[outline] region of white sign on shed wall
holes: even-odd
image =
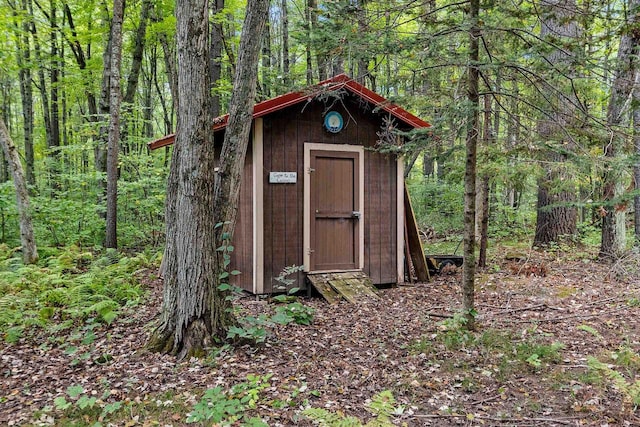
[[[270,172],[269,177],[269,183],[279,184],[290,183],[297,183],[297,172]]]

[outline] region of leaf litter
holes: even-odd
[[[227,389],[253,375],[272,375],[253,412],[271,426],[313,425],[299,414],[304,407],[323,408],[368,420],[371,416],[366,405],[375,394],[390,389],[402,409],[394,417],[394,423],[412,426],[433,425],[640,425],[640,419],[625,393],[611,382],[590,378],[589,357],[611,362],[610,356],[624,347],[639,354],[640,277],[636,270],[617,269],[589,260],[566,261],[538,252],[528,262],[544,263],[545,275],[527,274],[525,269],[513,269],[507,260],[477,275],[478,330],[470,335],[451,326],[461,302],[461,271],[434,277],[434,281],[379,290],[380,298],[352,304],[341,302],[331,305],[319,298],[301,299],[316,310],[311,326],[290,324],[274,326],[266,343],[256,347],[222,348],[212,357],[178,362],[169,356],[144,352],[144,345],[160,309],[162,284],[149,271],[143,282],[150,292],[146,303],[120,316],[112,325],[95,328],[92,343],[70,351],[70,344],[42,333],[26,337],[14,344],[0,343],[0,425],[56,424],[55,412],[42,411],[71,388],[80,386],[87,396],[103,396],[107,390],[107,399],[154,407],[153,412],[131,415],[126,425],[184,425],[187,412],[204,390],[219,386]],[[257,315],[274,309],[267,299],[248,297],[238,302],[246,312]],[[525,360],[518,359],[528,342],[542,346]],[[556,345],[557,358],[546,360],[542,350]],[[633,382],[635,373],[628,370],[624,372]],[[489,343],[491,339],[507,341],[499,344]]]

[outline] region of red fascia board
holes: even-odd
[[[336,90],[344,87],[353,93],[380,108],[388,112],[406,124],[415,128],[421,128],[430,127],[429,123],[417,117],[400,107],[390,102],[378,94],[367,88],[342,73],[330,79],[320,82],[310,93],[293,92],[276,97],[259,103],[254,106],[253,119],[258,118],[304,101],[311,101],[315,95],[324,90]],[[152,150],[166,146],[174,143],[175,138],[175,134],[171,134],[149,143],[148,147]],[[228,114],[215,119],[213,129],[217,131],[226,127],[228,119]]]

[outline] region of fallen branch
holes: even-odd
[[[539,304],[520,308],[517,308],[509,309],[493,313],[488,313],[486,316],[500,315],[507,314],[524,311],[530,311],[540,309],[550,308],[552,307],[548,307],[546,303],[541,303],[543,304]]]
[[[470,414],[415,414],[404,418],[438,419],[453,418],[464,418],[498,422],[507,424],[516,423],[520,426],[522,422],[532,422],[537,424],[540,423],[552,423],[564,425],[575,425],[574,421],[583,418],[578,416],[572,417],[553,418],[537,417],[514,417],[510,418],[504,417],[499,417],[485,416]]]
[[[502,394],[498,394],[484,399],[471,402],[471,405],[475,406],[487,403],[498,399],[502,397],[504,395]]]
[[[453,318],[453,315],[436,313],[428,313],[426,314],[428,317],[445,318]]]
[[[514,321],[517,323],[529,323],[533,321],[538,323],[555,322],[559,322],[564,320],[579,319],[587,319],[592,318],[599,317],[603,315],[612,314],[623,310],[623,308],[619,308],[614,310],[603,312],[586,314],[582,315],[573,315],[551,318],[545,318],[533,319],[535,318]]]

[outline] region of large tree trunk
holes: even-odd
[[[212,338],[223,331],[228,318],[223,314],[223,325],[213,324],[212,310],[226,310],[226,304],[217,297],[215,274],[215,240],[213,230],[216,220],[213,214],[212,199],[214,184],[215,154],[209,114],[209,72],[208,55],[202,54],[208,50],[208,4],[206,0],[178,0],[176,4],[178,67],[178,93],[180,97],[177,113],[178,122],[172,162],[168,181],[166,211],[166,238],[163,306],[161,323],[150,339],[149,346],[150,350],[170,353],[182,358],[188,355],[196,355],[213,344]]]
[[[607,123],[611,131],[611,135],[606,141],[604,147],[604,153],[606,161],[603,179],[603,209],[601,246],[599,257],[606,260],[613,261],[622,255],[626,247],[625,204],[618,200],[623,194],[625,187],[622,182],[622,173],[624,169],[619,157],[624,153],[626,139],[624,130],[620,127],[629,123],[626,119],[628,112],[624,108],[631,94],[635,78],[637,57],[640,41],[637,36],[636,27],[640,21],[640,0],[630,0],[629,5],[629,15],[620,41],[614,78],[607,113]]]
[[[178,53],[178,88],[181,99],[178,110],[178,126],[167,192],[167,239],[163,310],[160,324],[150,339],[149,346],[151,350],[175,354],[180,358],[190,355],[198,355],[217,340],[225,340],[228,327],[234,320],[226,292],[219,290],[221,272],[224,268],[221,255],[215,249],[226,244],[225,234],[232,236],[239,192],[240,176],[247,146],[255,94],[260,37],[263,33],[264,19],[268,4],[268,0],[255,0],[248,3],[229,114],[218,174],[214,172],[216,163],[209,111],[209,77],[207,49],[208,21],[208,6],[206,0],[178,0],[176,7]],[[213,228],[216,223],[225,223],[224,227]]]
[[[466,320],[466,327],[470,330],[475,329],[475,210],[476,184],[476,166],[477,146],[479,131],[479,40],[481,33],[479,25],[479,0],[470,0],[468,20],[470,24],[469,39],[469,64],[467,72],[468,98],[468,125],[466,140],[466,158],[464,184],[464,256],[462,289],[463,297],[463,309]]]
[[[573,238],[577,229],[576,191],[565,154],[558,149],[550,148],[544,154],[545,173],[538,181],[537,220],[533,246],[545,246],[551,243]],[[564,151],[571,148],[572,144],[564,134],[564,128],[571,125],[575,111],[574,107],[561,96],[557,94],[558,88],[550,84],[546,89],[548,99],[555,100],[554,112],[551,116],[538,122],[538,133],[543,141],[550,146],[558,145]],[[551,37],[552,39],[563,38],[570,42],[579,36],[578,24],[572,18],[576,7],[575,0],[550,0],[544,2],[544,13],[541,31],[541,38]],[[559,50],[548,55],[546,59],[552,66],[561,69],[563,74],[571,74],[570,66],[574,60],[569,50]],[[566,88],[567,97],[571,97],[571,89]]]
[[[20,232],[22,247],[23,260],[25,264],[31,264],[37,262],[38,258],[37,246],[30,213],[29,202],[29,197],[23,170],[17,148],[11,139],[9,133],[3,120],[0,118],[0,141],[4,153],[9,163],[9,167],[12,173],[16,194],[17,205],[19,216]]]
[[[106,223],[105,248],[117,248],[117,193],[118,171],[118,156],[120,137],[120,99],[121,95],[120,84],[120,68],[122,48],[122,31],[124,7],[124,0],[113,0],[113,15],[111,29],[112,47],[111,51],[110,90],[110,116],[107,151],[107,181],[106,204]]]

